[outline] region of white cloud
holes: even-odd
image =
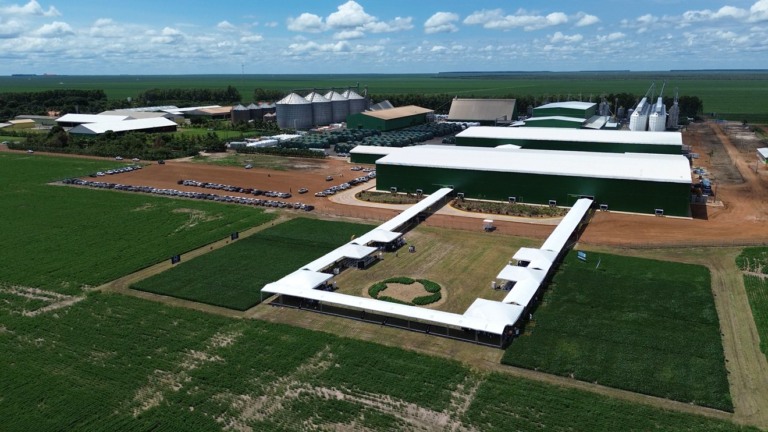
[[[518,10],[515,14],[505,15],[502,9],[476,11],[468,16],[462,23],[469,25],[481,25],[486,29],[509,30],[515,28],[522,28],[526,31],[531,31],[564,24],[569,21],[568,16],[561,12],[554,12],[547,15],[531,15],[522,9]]]
[[[251,43],[260,42],[264,39],[262,35],[256,34],[253,34],[249,35],[245,35],[240,38],[240,42],[243,43]]]
[[[236,27],[228,21],[224,20],[224,21],[219,22],[216,27],[221,30],[226,30],[224,31],[230,30],[234,30]]]
[[[768,20],[768,0],[759,0],[750,7],[750,15],[748,19],[749,22],[757,22],[764,21]]]
[[[578,20],[575,24],[576,27],[583,27],[593,25],[600,22],[600,19],[596,16],[584,13],[585,12],[579,12],[576,16]]]
[[[337,7],[337,12],[331,13],[326,19],[327,25],[333,28],[352,28],[361,26],[376,21],[376,18],[366,13],[361,5],[352,0]]]
[[[563,33],[559,31],[548,37],[551,43],[558,43],[562,42],[567,43],[571,43],[580,42],[583,38],[582,34],[567,35],[563,34]]]
[[[453,32],[457,32],[458,28],[455,24],[459,19],[458,14],[450,12],[437,12],[424,22],[424,32],[428,34]]]
[[[269,28],[273,28],[278,26],[278,23],[274,21],[269,22],[265,23],[264,22],[264,26]]]
[[[444,46],[439,45],[435,45],[429,50],[432,52],[443,52],[448,50],[448,48]]]
[[[607,35],[601,35],[597,36],[597,41],[600,42],[611,42],[619,40],[625,38],[625,34],[621,32],[613,32]]]
[[[341,40],[356,39],[362,38],[366,35],[363,31],[355,29],[350,30],[343,30],[338,32],[334,34],[333,38],[337,40]]]
[[[179,42],[184,39],[184,35],[180,31],[170,27],[165,27],[161,32],[159,36],[155,36],[150,39],[152,43],[163,44],[174,44]]]
[[[30,15],[50,17],[60,16],[60,12],[53,6],[49,6],[48,10],[44,10],[40,4],[36,0],[32,0],[22,6],[16,5],[16,4],[8,6],[0,7],[0,14],[5,15]]]
[[[75,34],[73,30],[70,25],[64,22],[55,21],[49,24],[45,24],[41,27],[33,32],[33,35],[38,36],[44,38],[52,38],[66,36],[70,36]]]
[[[317,15],[308,13],[303,13],[296,18],[288,18],[287,24],[287,28],[292,31],[301,32],[318,33],[323,31],[326,29],[326,25],[321,17]]]
[[[413,29],[412,18],[410,17],[396,17],[396,18],[387,22],[381,21],[376,21],[365,24],[362,28],[365,31],[373,33],[388,33]]]
[[[0,39],[12,39],[17,37],[21,35],[24,29],[23,24],[15,20],[4,21],[0,20]]]

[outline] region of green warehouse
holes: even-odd
[[[641,132],[621,130],[568,129],[541,127],[526,127],[522,128],[508,127],[471,127],[456,135],[456,146],[494,147],[506,144],[511,144],[527,149],[554,150],[593,152],[626,153],[650,153],[682,155],[682,134],[678,132]]]
[[[433,119],[435,113],[431,110],[412,105],[375,111],[370,111],[353,114],[347,116],[347,129],[373,129],[381,131],[390,131],[409,127],[424,124]]]
[[[690,217],[691,174],[688,160],[683,155],[676,155],[527,150],[508,148],[483,148],[425,145],[399,149],[377,160],[377,189],[386,191],[431,193],[442,187],[451,187],[468,198],[564,206],[571,206],[579,197],[590,197],[607,210]]]
[[[541,117],[560,116],[578,118],[585,120],[590,118],[596,114],[597,103],[588,102],[569,101],[567,102],[558,102],[546,104],[533,109],[532,117]]]

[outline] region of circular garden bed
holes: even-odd
[[[367,291],[372,298],[402,304],[420,306],[428,305],[437,302],[442,298],[441,291],[441,286],[435,282],[425,279],[414,279],[407,277],[393,277],[373,284]],[[389,286],[397,284],[402,285],[412,285],[416,283],[420,284],[428,295],[417,296],[408,301],[385,295],[383,293]]]

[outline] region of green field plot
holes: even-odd
[[[373,226],[341,222],[336,222],[299,218],[281,224],[240,240],[226,247],[181,264],[167,271],[134,284],[132,288],[244,311],[260,302],[260,289],[266,284],[275,281],[349,241],[353,235],[360,235],[370,230]]]
[[[743,271],[768,274],[768,248],[764,247],[750,247],[742,250],[739,256],[737,256],[736,261],[737,266]]]
[[[0,250],[0,281],[25,286],[50,289],[67,294],[78,293],[83,286],[95,286],[227,236],[231,232],[262,224],[274,217],[258,209],[187,200],[161,198],[142,194],[49,185],[45,182],[87,174],[121,165],[114,162],[0,153],[0,172],[4,173],[0,186],[0,212],[2,243]],[[108,179],[114,182],[120,182],[118,175]]]
[[[515,340],[507,350],[503,359],[504,363],[553,373],[600,384],[726,410],[732,410],[718,319],[710,286],[710,276],[706,267],[603,254],[589,253],[589,263],[577,261],[576,252],[568,254],[547,292],[525,334]]]
[[[585,430],[739,431],[748,429],[726,422],[662,410],[580,391],[561,388],[497,374],[482,375],[457,362],[299,328],[256,321],[230,319],[114,294],[94,293],[75,305],[32,317],[23,316],[13,309],[20,305],[0,302],[0,371],[0,412],[5,430],[70,431],[192,431],[229,430],[278,431],[313,430]]]
[[[744,275],[744,284],[747,293],[753,316],[760,338],[760,346],[763,353],[768,357],[768,278],[752,275]]]

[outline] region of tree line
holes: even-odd
[[[51,90],[35,92],[8,92],[0,93],[0,119],[12,119],[18,115],[48,115],[52,112],[61,114],[78,112],[87,113],[95,113],[123,107],[128,103],[123,101],[108,100],[106,94],[103,90],[81,90],[63,89],[61,90]]]
[[[148,106],[166,105],[185,106],[203,105],[230,104],[236,103],[241,101],[241,96],[238,90],[231,85],[224,89],[194,88],[149,89],[139,94],[136,101],[139,105]]]

